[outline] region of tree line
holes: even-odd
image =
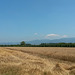
[[[26,44],[23,40],[20,44],[14,45],[0,45],[0,47],[75,47],[75,43],[42,43],[38,45]]]

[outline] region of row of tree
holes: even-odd
[[[38,46],[45,47],[75,47],[75,43],[43,43]]]
[[[23,40],[20,44],[14,45],[0,45],[0,47],[75,47],[75,43],[42,43],[39,45],[26,44]]]

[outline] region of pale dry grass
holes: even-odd
[[[49,48],[51,47],[46,48],[48,47],[44,48],[46,47],[16,47],[2,48],[1,46],[0,51],[0,75],[75,75],[75,48],[51,48],[53,47]]]
[[[26,52],[26,53],[32,53],[32,54],[40,54],[40,55],[43,55],[48,57],[51,57],[56,59],[60,59],[65,61],[72,61],[72,62],[75,62],[75,48],[64,48],[64,47],[61,48],[61,47],[29,47],[29,48],[28,47],[22,47],[22,48],[21,47],[18,47],[18,48],[17,47],[11,48],[11,49],[16,49],[16,50],[19,50],[23,52]],[[10,48],[9,49],[10,49]]]

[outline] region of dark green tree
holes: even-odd
[[[23,41],[19,44],[22,46],[25,46],[26,45],[25,41]]]

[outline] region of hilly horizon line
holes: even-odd
[[[71,38],[66,38],[54,39],[50,40],[52,39],[39,39],[41,40],[37,39],[38,40],[25,41],[27,45],[28,44],[33,44],[37,45],[43,43],[62,43],[60,42],[69,43],[75,43],[75,37]],[[20,42],[0,42],[0,44],[6,45],[15,44],[20,44]]]

